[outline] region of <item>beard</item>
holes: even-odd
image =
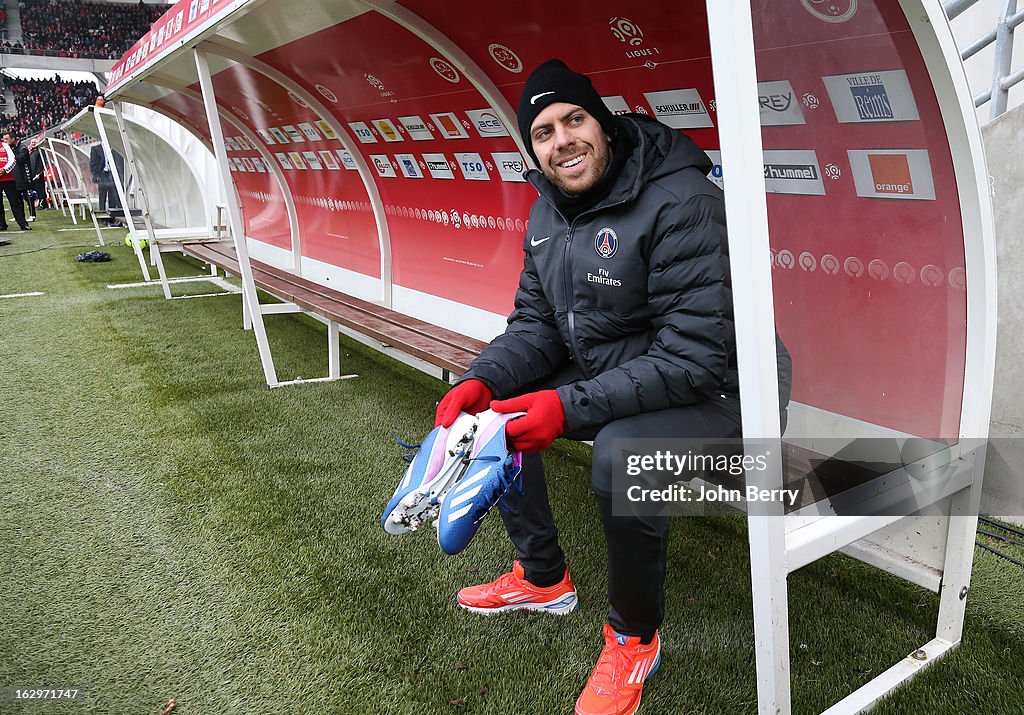
[[[557,163],[578,153],[579,148],[553,159],[542,167],[542,172],[548,180],[564,193],[573,196],[579,196],[593,189],[604,175],[610,162],[611,156],[609,144],[603,144],[599,146],[588,146],[587,165],[581,174],[573,176],[567,176],[561,169],[557,167]]]

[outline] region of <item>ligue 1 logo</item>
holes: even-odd
[[[598,255],[605,259],[609,259],[616,253],[618,246],[618,241],[617,236],[613,229],[606,227],[599,230],[595,238],[595,249]]]
[[[614,17],[608,22],[612,33],[619,41],[630,45],[636,47],[643,43],[643,33],[641,29],[629,19],[622,17]]]

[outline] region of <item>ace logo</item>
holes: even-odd
[[[868,154],[868,161],[876,193],[883,194],[912,195],[914,192],[910,166],[907,156],[902,154]]]

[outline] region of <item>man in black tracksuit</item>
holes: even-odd
[[[506,331],[491,342],[438,407],[438,424],[450,424],[460,410],[526,411],[526,415],[507,424],[508,442],[523,452],[523,496],[511,495],[501,517],[519,555],[512,572],[489,584],[462,589],[459,605],[481,614],[522,608],[563,614],[576,606],[575,592],[551,515],[540,454],[559,436],[593,440],[592,484],[607,540],[610,609],[604,651],[575,707],[577,715],[627,715],[638,708],[643,682],[660,664],[659,627],[663,618],[668,516],[611,513],[614,495],[612,440],[643,438],[740,438],[741,422],[724,205],[721,190],[705,177],[712,165],[706,154],[685,135],[643,115],[612,116],[587,78],[554,59],[540,66],[527,80],[517,117],[523,138],[541,170],[526,175],[540,195],[531,210],[524,246],[524,266]],[[785,409],[789,390],[789,357],[779,342],[780,404]]]
[[[15,156],[14,176],[16,189],[23,202],[28,205],[29,214],[26,221],[36,221],[36,212],[35,207],[28,193],[31,181],[31,171],[29,150],[25,143],[16,138],[10,133],[5,133],[2,140],[10,146]],[[21,210],[24,216],[24,209]]]

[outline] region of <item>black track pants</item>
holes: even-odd
[[[708,401],[684,407],[646,413],[616,420],[587,433],[566,434],[567,439],[594,440],[591,480],[607,542],[608,572],[609,623],[617,632],[649,639],[660,626],[664,612],[664,590],[669,522],[668,516],[614,515],[612,509],[615,486],[612,479],[613,444],[622,439],[651,438],[739,438],[741,431],[739,400],[736,396],[716,395]],[[515,546],[528,580],[538,586],[552,585],[561,579],[565,569],[565,561],[549,504],[543,463],[540,455],[523,455],[523,495],[514,494],[507,498],[508,510],[500,512],[506,529]],[[579,372],[566,371],[523,392],[550,388],[580,379]]]

